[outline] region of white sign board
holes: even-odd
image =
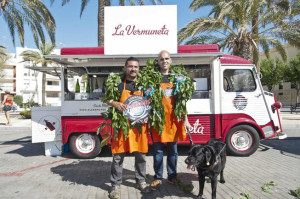
[[[62,102],[62,106],[61,115],[64,116],[99,116],[102,114],[100,113],[106,112],[109,107],[107,104],[101,102],[100,98],[99,100],[95,100],[87,101],[89,100],[75,101],[64,101]]]
[[[177,53],[177,5],[158,5],[156,6],[113,6],[105,7],[104,12],[105,19],[104,26],[104,55],[119,55],[142,54],[157,54],[162,50],[166,50],[173,54]]]
[[[31,109],[32,131],[32,143],[45,142],[51,142],[57,140],[62,140],[61,133],[61,108],[59,107],[32,107]]]

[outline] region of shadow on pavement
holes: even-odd
[[[82,184],[82,185],[98,187],[103,190],[105,190],[109,192],[111,188],[110,183],[110,174],[111,162],[106,162],[101,160],[97,161],[91,160],[86,160],[82,161],[75,161],[70,164],[65,164],[61,165],[51,168],[51,172],[52,172],[61,176],[63,181],[67,181],[71,184]],[[123,171],[123,186],[130,186],[134,187],[135,184],[127,181],[127,179],[135,179],[134,171],[129,170],[124,168]]]
[[[300,149],[299,151],[300,142],[300,138],[298,137],[289,137],[285,139],[272,139],[262,140],[260,146],[258,150],[265,151],[269,150],[271,148],[277,150],[279,150],[281,154],[285,155],[289,155],[287,153],[293,154],[296,155],[300,155]]]
[[[29,142],[13,141],[8,141],[10,142],[5,142],[0,145],[20,145],[23,147],[7,152],[7,154],[16,154],[20,155],[24,157],[42,156],[46,155],[45,154],[44,145],[44,143],[33,143]]]

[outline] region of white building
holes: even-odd
[[[2,73],[5,76],[0,80],[1,96],[1,101],[3,98],[5,90],[11,91],[13,95],[19,95],[23,96],[23,103],[29,102],[33,100],[35,103],[42,104],[42,72],[37,71],[29,69],[29,67],[33,67],[33,64],[30,62],[23,62],[23,57],[19,55],[26,50],[38,51],[37,49],[33,49],[20,47],[16,47],[16,54],[10,54],[10,58],[3,67]],[[53,106],[61,106],[61,85],[59,77],[47,74],[46,77],[46,84],[45,88],[46,94],[46,105]],[[70,78],[68,81],[70,90],[75,90],[76,81],[78,77],[74,78]],[[60,49],[55,49],[53,54],[60,55]],[[54,64],[48,67],[60,67]],[[60,75],[60,69],[57,74]],[[41,65],[37,65],[39,66],[34,67],[41,67]]]

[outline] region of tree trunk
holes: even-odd
[[[253,64],[255,64],[259,73],[260,69],[259,62],[259,43],[258,41],[254,42],[256,43],[257,49],[252,51],[253,53]],[[252,32],[253,38],[253,39],[257,39],[257,36],[259,31],[258,27],[259,26],[255,26],[257,23],[258,19],[258,10],[253,17],[252,20],[252,27],[255,27]]]
[[[237,51],[238,54],[233,54],[239,56],[250,61],[250,60],[252,57],[252,53],[250,48],[250,44],[249,41],[241,41],[239,44],[239,49]]]
[[[45,106],[46,104],[45,96],[46,97],[45,95],[46,93],[45,89],[46,79],[46,73],[43,73],[42,78],[42,106]]]
[[[98,0],[98,46],[100,47],[104,47],[104,7],[108,5],[109,5],[108,0]]]

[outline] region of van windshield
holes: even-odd
[[[227,92],[249,92],[254,91],[256,90],[256,86],[254,77],[252,71],[247,69],[228,69],[224,71],[223,76],[224,84],[223,82],[224,90]]]

